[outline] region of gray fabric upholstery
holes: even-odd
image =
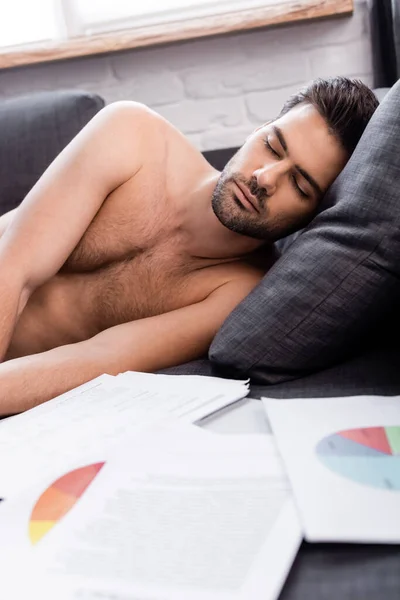
[[[356,395],[377,395],[388,396],[400,394],[400,378],[399,357],[398,341],[391,347],[386,344],[371,348],[349,359],[331,367],[306,376],[277,384],[265,386],[253,384],[251,388],[251,396],[258,399],[262,396],[277,398],[315,398],[340,397]]]
[[[280,600],[398,600],[400,596],[400,546],[333,544],[308,544],[304,543],[301,547],[279,599]]]
[[[276,383],[326,368],[346,358],[363,346],[375,330],[382,325],[385,315],[396,306],[400,297],[400,195],[399,191],[400,171],[400,81],[391,90],[378,108],[348,164],[329,191],[325,203],[329,207],[321,212],[289,248],[257,287],[230,315],[216,336],[208,354],[213,362],[250,375],[259,382]]]
[[[0,102],[0,215],[18,206],[51,162],[78,132],[104,105],[104,101],[100,96],[82,91],[37,92],[28,96],[22,96]]]
[[[220,375],[215,369],[210,361],[206,358],[196,360],[176,366],[165,369],[158,371],[158,373],[176,375],[193,375],[214,376],[218,376]]]

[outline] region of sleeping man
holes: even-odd
[[[372,91],[360,82],[340,77],[315,81],[287,101],[277,119],[259,126],[248,138],[221,173],[212,167],[177,129],[146,106],[133,102],[117,102],[102,109],[55,159],[17,209],[0,217],[0,415],[15,414],[48,400],[103,373],[115,374],[128,370],[152,372],[204,356],[220,326],[237,304],[254,288],[274,261],[274,241],[310,223],[325,193],[349,159],[378,103]]]

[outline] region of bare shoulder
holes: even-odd
[[[234,303],[242,300],[247,295],[259,284],[279,257],[279,254],[273,246],[267,247],[266,246],[244,257],[240,260],[218,265],[217,267],[212,267],[219,269],[218,278],[218,284],[214,281],[214,288],[209,297],[225,299],[228,295]]]
[[[96,118],[105,122],[115,123],[120,122],[127,126],[129,131],[130,126],[136,127],[140,126],[149,129],[154,133],[165,137],[172,140],[176,143],[187,146],[191,146],[190,142],[181,131],[159,113],[142,103],[131,101],[116,101],[106,106],[100,110]]]
[[[208,298],[218,299],[224,301],[228,298],[235,303],[242,300],[245,296],[249,294],[252,289],[256,287],[263,278],[267,270],[254,266],[243,261],[236,261],[231,263],[221,264],[211,269],[216,269],[213,280],[209,280],[211,291]]]
[[[97,114],[95,118],[110,119],[122,119],[126,122],[140,120],[149,122],[157,117],[157,113],[144,104],[139,102],[127,100],[125,101],[116,101],[109,104],[102,108]]]
[[[181,131],[163,116],[144,104],[132,101],[120,101],[110,104],[101,110],[99,114],[103,113],[102,118],[110,123],[110,133],[114,128],[117,122],[124,127],[124,135],[129,137],[139,132],[142,141],[146,149],[150,150],[150,156],[154,158],[161,155],[165,157],[165,167],[167,172],[174,173],[182,173],[182,168],[186,165],[195,170],[206,167],[211,168],[209,164],[198,149],[194,145]]]
[[[147,107],[142,108],[146,112],[148,121],[155,125],[158,132],[164,138],[167,157],[167,170],[173,172],[177,171],[182,178],[182,168],[185,164],[192,170],[197,170],[199,167],[208,169],[212,168],[204,157],[202,153],[182,131],[160,114]]]
[[[153,136],[161,133],[160,128],[163,123],[162,118],[144,104],[132,101],[118,101],[109,104],[100,110],[92,120],[92,126],[101,128],[109,132],[110,136],[114,136],[114,140],[119,139],[120,141],[120,136],[135,139],[138,133],[143,133],[142,139],[149,140],[149,134]]]
[[[242,302],[259,283],[262,279],[263,275],[262,271],[245,264],[241,264],[234,265],[223,265],[230,268],[226,268],[219,273],[220,277],[219,282],[213,281],[212,289],[208,293],[205,299],[197,304],[202,305],[202,315],[211,321],[208,322],[214,324],[213,335],[214,335],[223,322],[238,304]]]
[[[203,268],[197,271],[190,287],[191,291],[190,297],[187,303],[197,302],[201,299],[212,298],[224,298],[231,295],[241,298],[249,293],[264,277],[277,259],[278,256],[273,247],[270,247],[247,255],[238,260],[234,260],[217,264]]]
[[[247,293],[252,289],[263,279],[265,272],[263,269],[253,266],[243,262],[238,264],[229,272],[229,277],[225,283],[227,291],[235,289],[240,293],[242,291]]]

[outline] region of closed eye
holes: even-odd
[[[308,194],[303,191],[298,184],[297,181],[296,177],[292,174],[291,178],[293,186],[294,187],[296,192],[303,198],[308,198]],[[269,142],[268,138],[264,138],[264,144],[271,154],[278,158],[281,158],[278,152],[273,148]]]
[[[278,158],[280,158],[280,155],[274,149],[270,144],[268,138],[265,138],[264,143],[267,148],[270,152],[271,153]]]
[[[300,188],[294,175],[292,175],[291,178],[295,189],[298,194],[303,198],[308,198],[308,194],[307,194]]]

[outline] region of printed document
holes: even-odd
[[[95,463],[77,461],[72,471],[62,470],[26,491],[15,501],[0,511],[4,572],[8,574],[0,583],[3,598],[10,589],[9,599],[24,597],[45,599],[92,600],[99,599],[134,600],[276,600],[299,547],[302,535],[288,482],[271,435],[221,435],[204,431],[192,425],[169,424],[137,435],[106,455],[99,451]]]
[[[354,397],[284,400],[262,399],[278,446],[289,476],[302,520],[306,539],[310,541],[366,542],[377,543],[400,543],[400,397],[386,396],[356,396]]]
[[[193,423],[248,395],[248,382],[209,378],[184,376],[184,383],[176,376],[156,375],[130,373],[115,377],[104,375],[52,400],[19,415],[0,421],[0,498],[8,498],[31,483],[35,483],[41,477],[57,468],[61,461],[74,460],[84,453],[87,457],[91,451],[95,457],[98,450],[120,442],[124,436],[130,436],[149,424],[164,421],[180,421]]]

